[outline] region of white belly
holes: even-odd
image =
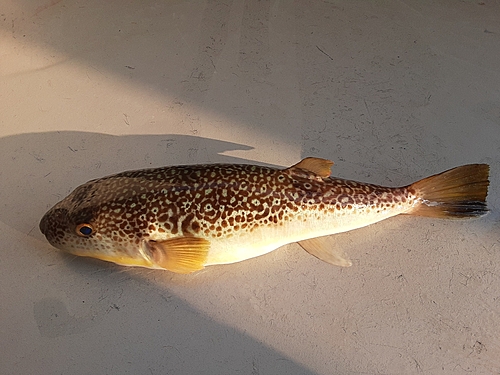
[[[266,254],[284,245],[312,238],[339,233],[363,227],[405,212],[412,207],[408,205],[399,205],[378,212],[374,209],[367,209],[367,207],[357,208],[350,210],[343,210],[327,215],[314,212],[298,212],[293,219],[282,224],[274,224],[260,227],[251,231],[241,231],[230,237],[222,237],[215,239],[210,239],[211,243],[209,254],[205,265],[225,264],[237,262]]]

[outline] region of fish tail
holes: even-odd
[[[466,218],[482,216],[488,212],[486,201],[489,183],[489,165],[485,164],[471,164],[454,168],[436,175],[431,176],[416,182],[409,186],[419,198],[413,209],[408,213],[421,216],[445,218]]]

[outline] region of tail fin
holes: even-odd
[[[422,216],[446,218],[465,218],[482,216],[488,212],[486,201],[489,183],[489,165],[485,164],[471,164],[454,168],[436,175],[420,180],[409,186],[416,191],[416,195],[420,198],[420,202],[410,213],[416,215]]]

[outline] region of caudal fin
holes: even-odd
[[[488,212],[486,201],[489,183],[489,165],[485,164],[471,164],[454,168],[436,175],[421,180],[411,185],[410,188],[414,189],[417,195],[420,199],[420,203],[409,213],[415,215],[432,217],[465,218],[482,216]]]

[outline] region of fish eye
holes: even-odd
[[[90,236],[94,231],[93,227],[89,224],[88,223],[85,223],[77,225],[76,230],[76,232],[79,236],[86,237]]]

